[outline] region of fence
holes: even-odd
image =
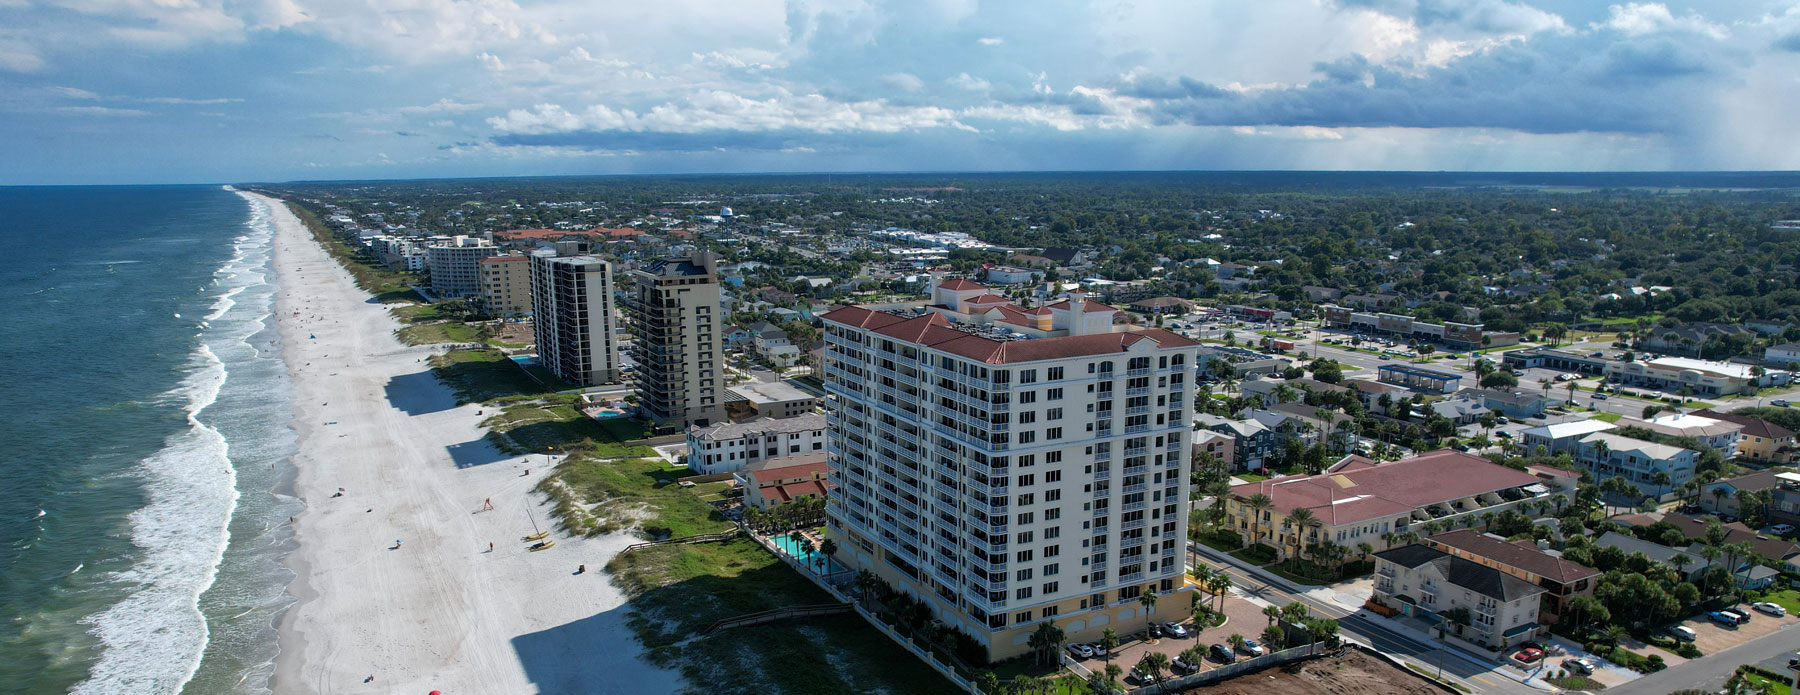
[[[665,545],[706,543],[711,542],[719,542],[731,539],[737,535],[736,530],[715,534],[707,534],[639,543],[628,546],[620,551],[621,555],[641,549]]]
[[[1243,660],[1176,678],[1166,679],[1160,684],[1142,686],[1128,691],[1126,695],[1148,695],[1168,691],[1178,691],[1196,687],[1264,668],[1298,661],[1317,655],[1312,645],[1289,649]]]
[[[739,616],[718,621],[705,630],[703,634],[711,634],[722,630],[762,624],[795,618],[837,614],[847,612],[852,609],[848,604],[834,603],[780,608]]]

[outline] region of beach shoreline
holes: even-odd
[[[532,553],[520,539],[536,526],[551,530],[544,498],[530,490],[555,464],[547,455],[510,456],[497,450],[484,439],[482,405],[457,405],[454,393],[433,375],[426,360],[441,346],[405,346],[394,336],[399,323],[351,278],[279,200],[260,198],[272,208],[276,228],[274,256],[280,282],[274,310],[294,393],[293,421],[298,443],[291,486],[306,506],[293,523],[296,547],[284,563],[295,574],[288,591],[296,600],[278,619],[280,649],[270,686],[274,693],[379,693],[440,690],[455,693],[672,692],[680,687],[678,675],[646,664],[626,622],[627,600],[600,569],[634,537],[616,534],[589,539],[553,534],[556,547]]]

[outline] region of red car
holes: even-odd
[[[1545,654],[1540,649],[1528,647],[1518,652],[1514,655],[1515,659],[1523,663],[1531,663],[1543,658]]]

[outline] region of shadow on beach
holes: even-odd
[[[423,371],[391,377],[385,386],[387,400],[395,408],[410,415],[422,415],[448,410],[457,406],[454,395],[441,386],[436,375],[428,368]]]
[[[657,685],[673,681],[677,675],[659,669],[641,660],[638,647],[628,624],[630,606],[627,602],[611,610],[556,627],[515,637],[512,643],[527,678],[542,693],[647,693],[671,691],[658,689]]]
[[[463,443],[447,446],[446,449],[457,468],[469,468],[493,463],[511,458],[511,456],[499,451],[485,437]]]

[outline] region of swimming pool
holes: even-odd
[[[807,553],[802,545],[790,534],[783,534],[772,539],[776,546],[791,557],[800,561],[816,573],[823,564],[829,568],[825,574],[835,574],[846,569],[836,561],[826,558],[821,553],[815,552]]]
[[[595,419],[599,420],[617,418],[627,417],[628,413],[621,411],[604,410],[595,412],[592,416]]]

